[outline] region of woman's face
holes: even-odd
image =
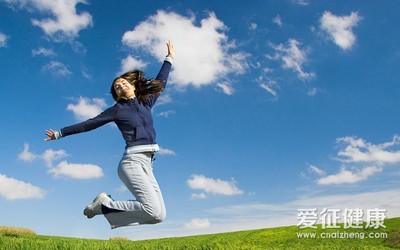
[[[135,90],[134,86],[129,83],[128,81],[123,78],[120,78],[115,81],[114,86],[113,86],[115,91],[119,98],[123,97],[127,98],[131,98],[135,96],[134,92]]]

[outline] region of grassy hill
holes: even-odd
[[[108,249],[112,250],[117,249],[400,249],[400,218],[385,219],[384,224],[386,228],[373,229],[369,228],[355,229],[343,229],[343,225],[338,229],[322,229],[319,224],[318,229],[300,229],[296,226],[283,227],[206,235],[174,238],[138,241],[132,241],[122,238],[118,238],[107,240],[97,240],[46,236],[36,235],[32,230],[6,227],[0,227],[0,249],[5,249],[9,250],[18,249],[40,250],[47,249]]]

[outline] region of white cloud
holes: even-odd
[[[161,155],[176,155],[176,154],[173,150],[160,147],[160,149],[158,153]]]
[[[68,68],[67,66],[62,63],[58,61],[52,61],[42,67],[42,70],[45,71],[49,72],[54,76],[65,77],[72,74],[72,73]]]
[[[223,93],[227,95],[233,95],[234,91],[234,89],[231,85],[231,84],[227,82],[223,82],[221,83],[217,83],[217,87],[222,90]]]
[[[218,207],[209,210],[211,218],[219,224],[213,223],[213,228],[218,228],[221,224],[225,226],[223,231],[235,231],[249,229],[288,225],[295,225],[298,223],[297,214],[298,209],[307,208],[317,209],[319,213],[325,208],[340,209],[342,213],[346,209],[352,209],[359,208],[364,210],[378,208],[387,209],[386,217],[388,218],[400,216],[400,189],[390,189],[381,191],[367,192],[347,194],[323,195],[316,196],[314,195],[308,195],[288,202],[275,204],[257,203],[259,204],[244,204],[229,206]],[[240,219],[241,223],[237,223]],[[231,221],[236,222],[231,224]]]
[[[26,143],[24,145],[24,151],[19,154],[18,155],[18,159],[22,160],[26,162],[31,162],[37,158],[39,156],[29,151],[29,145],[30,144]]]
[[[311,165],[310,164],[308,169],[309,173],[314,173],[321,176],[324,175],[325,175],[325,171],[322,170],[315,166]]]
[[[197,194],[195,193],[194,192],[191,196],[191,199],[203,199],[207,198],[206,194],[202,192]]]
[[[274,23],[280,27],[284,24],[283,23],[281,17],[278,15],[274,17],[272,21],[274,22],[272,23]]]
[[[172,99],[170,95],[165,93],[163,93],[158,99],[156,103],[156,107],[157,106],[170,103],[172,102]]]
[[[189,222],[184,224],[185,227],[191,229],[205,229],[210,227],[210,223],[208,219],[204,218],[194,218]]]
[[[69,155],[63,150],[59,150],[55,151],[51,149],[47,149],[49,150],[45,150],[41,156],[41,157],[45,162],[48,167],[53,167],[53,162],[61,159]]]
[[[400,188],[384,190],[358,193],[348,191],[344,194],[326,195],[315,195],[315,193],[301,191],[301,197],[286,201],[275,203],[246,203],[240,202],[236,205],[213,207],[212,208],[197,212],[203,214],[196,218],[207,218],[210,223],[210,227],[206,228],[207,233],[217,233],[267,228],[298,225],[300,219],[297,219],[298,209],[311,208],[317,208],[320,214],[324,208],[341,209],[341,219],[344,219],[343,213],[346,208],[351,209],[360,208],[365,212],[369,209],[381,208],[387,210],[386,214],[386,218],[400,217]],[[190,219],[186,220],[170,221],[162,224],[160,230],[153,231],[149,236],[149,231],[144,229],[135,231],[128,234],[129,238],[137,240],[141,239],[173,237],[204,234],[205,229],[194,229],[188,230],[186,226],[180,227],[178,226],[190,223]],[[339,190],[335,188],[335,193]]]
[[[0,32],[0,48],[2,47],[6,47],[7,43],[6,43],[8,38],[4,33]]]
[[[337,16],[326,10],[320,19],[320,28],[326,32],[333,41],[333,42],[344,50],[348,50],[354,45],[356,41],[356,37],[351,28],[356,27],[361,19],[357,12],[353,12],[348,16]]]
[[[29,152],[29,144],[24,144],[24,151],[18,155],[18,158],[25,161],[30,162],[36,159],[42,159],[46,164],[48,168],[48,173],[53,175],[53,177],[57,178],[63,176],[75,179],[88,179],[99,178],[103,176],[103,171],[99,166],[91,164],[72,164],[65,161],[60,162],[55,166],[55,162],[61,160],[69,155],[63,150],[55,150],[49,149],[44,151],[41,155],[37,155]],[[166,151],[170,154],[175,153],[172,151]]]
[[[91,99],[84,97],[80,97],[78,103],[76,104],[68,104],[67,106],[67,110],[69,110],[73,112],[74,116],[77,121],[83,121],[94,117],[101,113],[103,110],[107,105],[104,99],[100,98],[95,98]]]
[[[38,56],[51,57],[56,55],[56,54],[53,50],[44,48],[42,47],[38,47],[40,48],[34,49],[32,51],[32,55],[33,57]]]
[[[214,13],[209,13],[208,16],[200,21],[200,26],[195,26],[195,16],[185,17],[173,12],[167,12],[159,10],[155,15],[151,16],[146,20],[137,25],[133,30],[125,32],[122,39],[124,45],[137,49],[141,49],[162,61],[166,53],[166,41],[171,39],[175,46],[177,53],[174,63],[173,72],[171,72],[171,82],[180,86],[186,86],[190,84],[198,87],[214,83],[231,73],[238,74],[244,73],[248,66],[246,60],[248,54],[241,52],[234,52],[236,45],[227,36],[224,32],[228,28],[216,16]]]
[[[387,209],[387,216],[390,217],[396,216],[400,216],[400,189],[388,189],[388,190],[365,192],[345,194],[340,194],[320,196],[313,196],[310,198],[302,198],[291,202],[285,205],[289,206],[287,207],[300,208],[304,207],[313,208],[340,208],[344,209],[347,208],[351,209],[352,208],[371,209],[378,208]]]
[[[271,94],[275,100],[278,99],[278,95],[277,90],[281,88],[280,87],[278,83],[270,78],[269,74],[273,72],[273,69],[267,67],[263,67],[261,75],[256,79],[257,84],[258,82],[259,87]]]
[[[81,66],[81,72],[83,77],[89,80],[93,79],[92,78],[92,76],[89,72],[88,68],[85,66]]]
[[[243,194],[243,191],[237,188],[235,183],[233,179],[229,182],[230,181],[225,181],[218,179],[208,178],[202,175],[192,175],[190,179],[186,180],[188,185],[191,189],[197,189],[202,190],[206,193],[209,193],[217,195],[236,195]]]
[[[273,72],[274,70],[268,67],[264,67],[262,70],[263,74],[268,74]],[[261,66],[260,64],[259,66]]]
[[[167,118],[172,114],[173,114],[177,113],[173,110],[168,110],[170,111],[161,112],[157,115],[160,116]]]
[[[124,193],[124,192],[128,191],[128,189],[125,185],[121,185],[119,188],[115,189],[116,191],[120,193]]]
[[[343,137],[337,139],[337,143],[341,143],[342,147],[337,154],[336,160],[344,164],[340,169],[338,173],[325,176],[326,173],[310,164],[309,171],[317,174],[323,176],[316,181],[318,185],[331,185],[338,184],[355,183],[366,180],[372,176],[383,171],[385,165],[391,164],[400,163],[400,150],[391,150],[391,148],[400,144],[400,136],[395,135],[391,141],[380,144],[374,144],[366,142],[364,139],[352,137]],[[356,165],[349,168],[348,164]]]
[[[293,3],[296,4],[303,6],[305,6],[309,5],[311,0],[292,0]]]
[[[364,140],[353,137],[346,137],[338,138],[337,141],[339,143],[345,143],[345,147],[338,152],[339,160],[346,163],[373,163],[381,165],[385,164],[396,163],[400,163],[400,150],[396,151],[392,151],[387,148],[389,148],[400,144],[400,136],[395,135],[392,140],[392,141],[381,144],[376,144],[369,143]]]
[[[128,71],[135,69],[143,70],[147,67],[147,63],[146,63],[140,59],[136,59],[130,55],[121,61],[121,68],[119,74],[122,74]]]
[[[269,80],[265,82],[259,81],[259,86],[263,89],[269,93],[275,98],[279,97],[278,96],[277,91],[276,89],[280,88],[279,87],[277,83],[273,80]],[[261,79],[262,78],[258,79],[261,80]]]
[[[343,168],[336,174],[323,177],[317,180],[318,185],[326,185],[355,183],[361,181],[368,179],[371,176],[382,171],[382,167],[372,166],[368,167],[365,167],[360,170],[356,169],[352,171],[347,169]]]
[[[246,214],[255,214],[267,211],[281,211],[287,209],[280,204],[271,204],[257,203],[255,204],[247,204],[235,205],[220,207],[210,209],[210,212],[214,214],[228,214],[234,216],[236,216]]]
[[[69,163],[66,161],[62,161],[55,167],[48,170],[48,173],[52,174],[55,178],[62,176],[74,179],[87,179],[100,178],[103,176],[103,172],[101,168],[99,166],[91,164],[77,164]]]
[[[51,149],[45,150],[41,155],[35,154],[29,151],[29,144],[25,142],[24,147],[24,151],[19,154],[18,155],[18,159],[22,160],[26,162],[31,162],[36,159],[41,159],[45,162],[48,167],[52,167],[53,166],[53,162],[61,159],[68,156],[68,154],[63,150],[59,150],[55,151]]]
[[[308,96],[314,96],[318,93],[318,89],[316,88],[313,88],[309,89],[309,91],[307,93]]]
[[[282,44],[276,45],[278,46],[270,44],[275,51],[277,53],[273,56],[267,56],[267,58],[278,60],[282,61],[282,67],[286,69],[290,69],[294,71],[300,79],[307,80],[305,79],[310,79],[315,77],[315,73],[311,72],[305,72],[303,68],[304,65],[308,60],[306,51],[300,48],[300,42],[294,39],[289,39],[287,45]]]
[[[257,29],[258,25],[255,23],[251,23],[249,27],[250,30],[253,31]]]
[[[40,20],[36,19],[32,19],[32,24],[41,28],[45,34],[57,41],[66,40],[70,40],[78,36],[78,34],[81,30],[93,25],[92,24],[92,16],[87,12],[78,13],[76,8],[78,4],[87,4],[86,0],[30,0],[31,1],[23,0],[5,0],[6,2],[19,8],[25,8],[31,11],[35,10],[43,14],[51,16],[48,18],[44,18]]]
[[[8,200],[29,199],[43,199],[46,193],[46,191],[29,183],[24,182],[13,178],[7,177],[6,175],[0,174],[0,196]]]
[[[226,63],[230,71],[234,73],[245,73],[245,72],[249,66],[249,63],[247,62],[247,58],[251,56],[249,53],[241,52],[237,53],[234,53],[230,55],[229,54],[229,58],[227,58]],[[230,46],[232,47],[236,45],[232,44]]]
[[[267,228],[294,225],[298,224],[299,220],[297,218],[298,209],[307,208],[316,208],[318,213],[322,212],[324,208],[335,209],[340,209],[342,214],[346,208],[350,209],[361,208],[365,213],[367,209],[381,208],[387,210],[386,217],[391,218],[400,216],[400,189],[391,189],[381,191],[357,193],[353,193],[330,195],[319,195],[309,194],[302,192],[302,197],[287,202],[279,203],[251,203],[217,207],[212,208],[206,211],[206,216],[212,223],[212,227],[208,228],[207,233],[214,233],[235,231],[248,230],[260,228]],[[203,234],[199,230],[196,234]],[[180,233],[184,236],[184,231]],[[340,219],[344,219],[342,215]]]

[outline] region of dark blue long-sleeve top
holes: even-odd
[[[137,97],[123,102],[118,102],[95,117],[80,123],[70,126],[65,127],[60,130],[62,138],[69,135],[90,131],[111,122],[115,122],[121,132],[126,144],[126,148],[134,146],[156,144],[156,133],[153,124],[151,110],[158,98],[160,94],[150,96],[152,97],[147,100],[139,103]],[[172,59],[167,57],[162,66],[156,78],[156,79],[163,80],[163,87],[165,87],[172,64],[171,65]]]

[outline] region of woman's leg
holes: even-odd
[[[136,200],[122,201],[110,201],[104,204],[103,205],[107,208],[104,209],[105,215],[112,228],[137,224],[152,224],[161,222],[165,217],[165,207],[160,189],[152,171],[152,160],[150,156],[142,153],[137,153],[133,154],[125,154],[119,165],[118,172],[120,178],[131,192],[136,198]],[[108,209],[110,213],[106,213]]]
[[[153,188],[156,192],[157,198],[158,196],[158,201],[160,209],[160,213],[159,218],[161,221],[165,220],[166,216],[166,210],[165,205],[162,194],[161,190],[157,181],[153,173],[153,171],[152,164],[150,165],[150,169],[148,172],[149,180],[151,183],[153,187]],[[153,161],[153,156],[152,159]]]

